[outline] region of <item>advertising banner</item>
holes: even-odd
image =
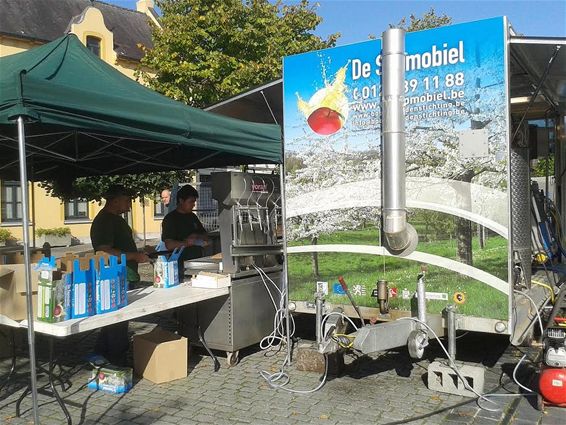
[[[428,300],[429,313],[438,313],[449,303],[455,303],[462,314],[501,319],[508,318],[508,185],[507,178],[508,102],[506,88],[506,22],[503,17],[406,34],[405,89],[404,107],[406,131],[406,195],[409,220],[420,236],[416,252],[404,258],[392,257],[381,246],[379,229],[381,198],[381,40],[373,40],[284,58],[284,89],[286,196],[290,300],[311,302],[319,282],[327,282],[327,300],[335,304],[349,304],[344,294],[334,290],[339,276],[343,276],[356,300],[361,306],[376,307],[375,290],[377,280],[388,280],[391,311],[410,309],[418,272],[425,263],[427,292],[438,294]]]

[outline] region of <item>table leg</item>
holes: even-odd
[[[53,395],[56,399],[64,414],[67,420],[67,425],[72,425],[72,420],[68,410],[66,407],[64,402],[60,396],[55,386],[54,381],[53,369],[54,369],[53,355],[54,337],[49,337],[49,374],[48,372],[49,385],[51,389]]]
[[[21,403],[24,399],[30,392],[30,385],[27,385],[25,389],[22,393],[21,395],[18,399],[16,403],[16,416],[19,417],[21,416],[21,412],[20,409]]]
[[[12,358],[11,361],[11,367],[9,372],[6,378],[0,385],[0,391],[8,384],[15,372],[16,368],[16,356],[15,337],[15,333],[14,331],[11,327],[9,331],[10,333],[10,341]]]
[[[49,386],[51,392],[47,392],[42,388],[38,389],[38,393],[54,397],[65,415],[68,425],[72,425],[72,419],[63,399],[60,396],[55,386],[54,380],[58,379],[64,389],[61,379],[53,374],[54,364],[53,354],[54,350],[54,337],[49,336],[49,364],[47,372]],[[30,392],[31,387],[29,383],[16,402],[16,416],[21,417],[21,403]]]

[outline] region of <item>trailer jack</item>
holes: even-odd
[[[367,354],[404,346],[408,346],[410,357],[417,359],[421,359],[428,344],[428,333],[422,323],[426,323],[426,312],[424,271],[418,275],[416,296],[418,308],[418,320],[400,320],[363,326],[353,333],[346,336],[350,342],[347,347]],[[334,331],[337,324],[342,324],[342,320],[338,320],[339,313],[331,313],[332,317],[325,321],[325,326],[320,330],[321,340],[319,344],[319,352],[324,353],[332,352],[345,347],[345,340],[341,343],[340,337],[345,336]],[[329,325],[334,323],[334,327]]]

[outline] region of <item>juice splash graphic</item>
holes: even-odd
[[[346,88],[345,81],[347,65],[339,69],[332,84],[326,83],[324,88],[320,89],[312,96],[308,102],[304,101],[297,92],[297,104],[298,108],[304,115],[310,128],[317,134],[326,136],[334,134],[342,128],[348,116],[348,101],[345,94]]]

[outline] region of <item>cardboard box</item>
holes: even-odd
[[[72,272],[73,268],[73,264],[74,260],[79,258],[79,256],[75,254],[68,252],[69,253],[65,253],[65,255],[60,258],[58,258],[56,264],[58,269],[65,271]]]
[[[202,271],[201,270],[196,277],[192,278],[191,283],[192,287],[207,288],[220,288],[227,287],[231,286],[231,279],[230,275],[221,274]]]
[[[24,264],[25,261],[23,252],[17,252],[11,253],[6,255],[6,264]],[[39,250],[40,251],[32,252],[30,254],[30,263],[38,263],[44,256],[43,252]]]
[[[62,257],[57,259],[56,262],[57,268],[63,271],[67,271],[72,272],[74,269],[75,260],[79,260],[80,267],[84,270],[90,267],[90,260],[93,259],[95,260],[95,267],[97,271],[101,258],[103,258],[107,264],[111,255],[103,251],[98,251],[95,253],[89,252],[78,255],[70,252],[65,253]]]
[[[6,265],[0,265],[0,313],[16,321],[27,319],[26,289],[25,278],[25,264],[8,264]],[[33,304],[33,311],[35,316],[37,305],[38,275],[38,271],[34,270],[35,265],[31,264],[31,277]]]
[[[139,335],[135,335],[133,341],[134,363],[134,372],[139,376],[158,384],[187,377],[188,351],[188,339],[157,327],[149,333]]]

